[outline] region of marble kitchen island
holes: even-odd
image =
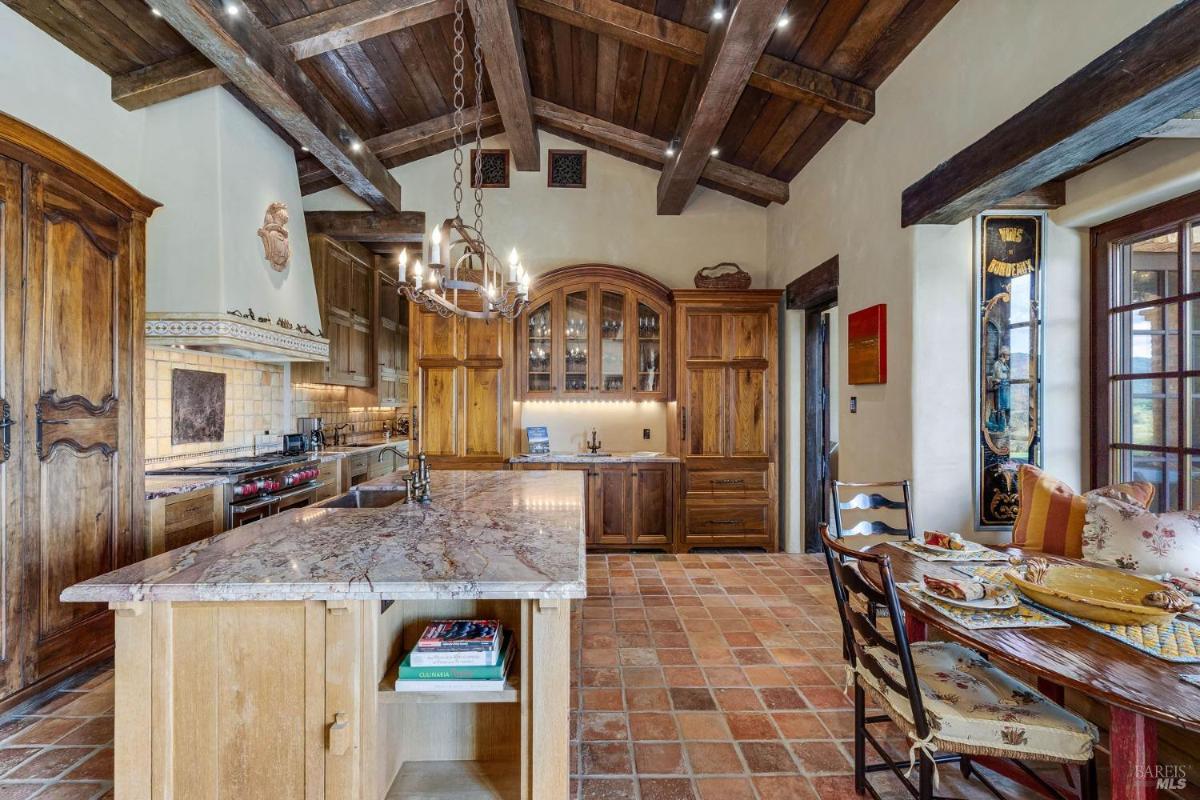
[[[431,483],[432,504],[369,508],[308,508],[280,514],[69,587],[63,601],[108,603],[116,612],[116,796],[124,800],[258,800],[393,800],[423,798],[560,800],[568,795],[568,747],[570,599],[585,596],[584,477],[575,472],[434,471]],[[519,653],[504,692],[399,694],[391,689],[396,665],[430,619],[450,617],[498,617],[517,638]],[[387,476],[357,487],[363,492],[391,490],[398,477]]]

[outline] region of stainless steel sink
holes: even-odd
[[[369,490],[365,491],[353,490],[345,494],[335,497],[318,504],[318,507],[327,508],[378,508],[390,506],[403,501],[405,497],[405,492],[397,490]]]

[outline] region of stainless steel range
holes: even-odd
[[[225,521],[227,529],[249,523],[286,510],[307,506],[315,502],[318,490],[324,485],[318,478],[320,463],[306,454],[290,454],[281,452],[239,457],[192,465],[146,471],[147,476],[221,475],[229,479],[225,485]]]

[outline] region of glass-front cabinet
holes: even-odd
[[[519,359],[524,371],[519,379],[519,394],[526,399],[610,399],[665,400],[669,383],[664,373],[667,355],[668,303],[665,289],[661,292],[643,291],[638,285],[625,285],[619,280],[577,282],[549,281],[533,297],[518,329],[521,333]]]

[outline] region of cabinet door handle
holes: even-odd
[[[728,526],[737,525],[739,521],[731,519],[725,520],[710,520],[708,524],[716,526]]]
[[[334,722],[328,727],[328,748],[332,755],[339,756],[344,755],[349,748],[351,735],[350,725],[347,714],[343,712],[339,712],[334,715]]]
[[[686,440],[687,432],[687,409],[681,409],[681,438]]]
[[[735,485],[744,484],[744,479],[715,479],[711,482],[715,485]]]
[[[10,446],[11,442],[11,429],[15,424],[11,417],[11,411],[10,404],[5,400],[0,400],[0,446],[2,446],[2,458],[0,458],[0,463],[7,462],[11,454]]]

